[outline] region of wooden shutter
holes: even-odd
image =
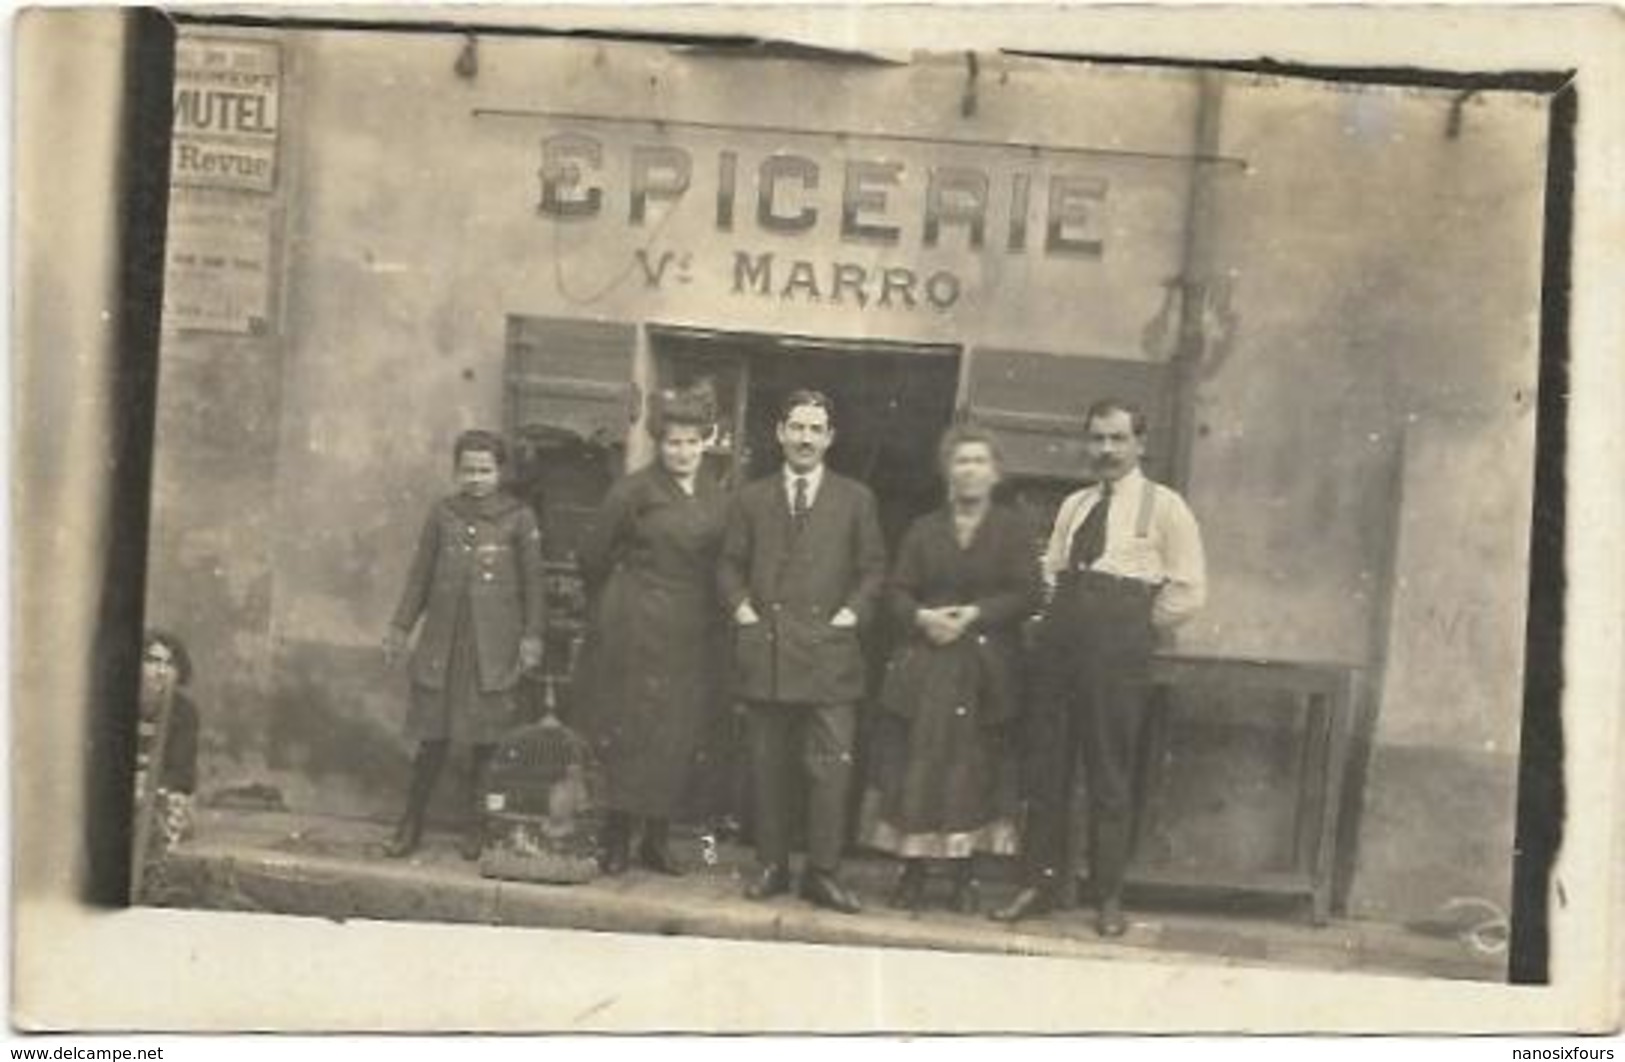
[[[999,439],[1009,475],[1074,480],[1086,479],[1083,449],[1083,412],[1092,401],[1109,397],[1141,405],[1150,419],[1145,467],[1151,478],[1164,478],[1170,465],[1169,443],[1172,436],[1167,384],[1170,377],[1166,363],[978,347],[968,353],[962,404],[966,419],[990,429]]]
[[[572,432],[583,439],[611,444],[620,442],[638,407],[631,377],[636,334],[634,325],[579,319],[521,316],[509,316],[507,334],[506,400],[509,432],[542,426]]]

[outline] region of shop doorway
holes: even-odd
[[[783,461],[775,432],[783,401],[793,390],[811,389],[825,393],[834,403],[836,436],[826,461],[833,470],[867,484],[875,495],[889,558],[912,520],[942,503],[943,489],[936,456],[940,436],[954,419],[960,378],[961,350],[956,346],[865,342],[650,326],[648,333],[658,387],[691,387],[708,383],[717,393],[719,416],[718,432],[710,458],[716,475],[735,484],[775,473]],[[712,801],[730,808],[731,832],[748,841],[751,833],[750,798],[743,737],[737,716],[731,716],[731,733],[723,739],[725,790]],[[890,623],[878,623],[865,643],[871,680],[877,682],[895,634]],[[860,732],[848,825],[849,841],[854,834],[867,770],[868,735]],[[799,810],[791,821],[805,825]]]
[[[672,328],[650,326],[650,343],[660,387],[686,387],[708,382],[717,392],[720,418],[713,460],[717,473],[738,483],[772,473],[782,463],[775,430],[783,400],[796,389],[817,389],[832,398],[836,412],[836,436],[827,461],[832,469],[867,484],[877,496],[881,526],[889,547],[894,548],[911,520],[941,503],[942,487],[936,460],[937,440],[953,420],[960,373],[960,349],[954,346],[907,344]]]

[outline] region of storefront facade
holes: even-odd
[[[624,447],[630,464],[648,459],[641,400],[651,388],[709,375],[725,395],[724,449],[748,473],[772,460],[761,425],[775,395],[805,382],[832,391],[843,413],[837,462],[876,483],[895,527],[931,500],[934,436],[957,415],[999,430],[1016,476],[1053,488],[1079,478],[1078,411],[1106,393],[1142,400],[1154,416],[1150,466],[1186,492],[1207,536],[1213,603],[1181,638],[1182,651],[1344,664],[1361,674],[1361,756],[1350,786],[1351,911],[1407,919],[1466,895],[1506,908],[1517,753],[1534,424],[1545,109],[1512,96],[1385,88],[981,55],[887,61],[840,55],[782,57],[548,38],[296,31],[216,40],[273,103],[219,111],[190,96],[172,179],[206,249],[209,210],[232,217],[231,249],[264,279],[226,288],[172,261],[156,460],[149,612],[192,637],[212,733],[207,771],[221,784],[266,777],[303,807],[378,814],[395,802],[403,764],[401,675],[384,670],[377,647],[426,505],[448,488],[450,439],[464,427],[541,425]],[[1173,749],[1160,843],[1173,861],[1269,861],[1277,853],[1288,742],[1242,705],[1217,703]],[[237,126],[207,155],[211,121]]]

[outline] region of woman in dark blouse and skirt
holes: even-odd
[[[606,815],[600,837],[599,864],[607,874],[621,874],[629,865],[634,824],[643,821],[637,858],[645,868],[673,876],[682,872],[668,849],[668,823],[692,798],[720,710],[724,642],[714,580],[726,512],[724,490],[702,467],[705,445],[714,425],[713,403],[703,391],[659,394],[649,424],[657,444],[658,460],[613,485],[577,557],[594,605],[580,667],[580,722],[594,745],[604,772]]]
[[[999,806],[1006,731],[1018,708],[1017,681],[1020,626],[1041,597],[1035,538],[1028,523],[1016,510],[994,503],[992,495],[1000,474],[1000,455],[992,435],[974,427],[956,426],[942,439],[940,457],[948,488],[948,504],[916,520],[904,538],[888,584],[886,605],[900,629],[900,643],[887,668],[876,735],[875,785],[866,797],[861,834],[865,844],[900,856],[904,866],[891,902],[915,910],[923,903],[928,860],[940,860],[952,867],[954,911],[973,912],[977,904],[972,858],[979,850],[1009,855],[1015,851],[1015,822]]]

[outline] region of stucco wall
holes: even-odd
[[[1371,610],[1381,594],[1393,518],[1395,463],[1407,423],[1466,411],[1492,415],[1507,432],[1528,423],[1535,389],[1545,109],[1508,95],[1475,96],[1464,108],[1459,135],[1449,136],[1450,93],[1386,88],[1360,89],[1237,78],[1227,82],[1222,127],[1223,149],[1249,160],[1247,177],[1219,183],[1212,220],[1214,268],[1235,285],[1236,337],[1225,361],[1211,369],[1200,386],[1191,493],[1221,554],[1214,572],[1216,608],[1198,621],[1191,643],[1229,650],[1364,664],[1372,652]],[[1533,454],[1502,470],[1527,509]],[[1506,557],[1520,557],[1523,530],[1507,530]],[[1437,490],[1481,489],[1446,479]]]
[[[226,216],[261,216],[269,237],[267,300],[260,325],[235,334],[177,328],[173,317],[166,317],[160,359],[151,497],[146,622],[171,628],[184,638],[196,663],[195,694],[208,710],[201,736],[200,784],[206,791],[264,775],[267,703],[274,682],[272,620],[274,585],[272,547],[279,518],[278,440],[283,426],[282,384],[291,341],[285,326],[289,305],[281,296],[280,276],[294,261],[283,238],[287,205],[295,196],[289,173],[297,156],[298,132],[285,128],[280,133],[284,171],[268,192],[247,192],[171,185],[169,256],[176,254],[173,220],[204,211]],[[286,112],[300,113],[301,88],[296,48],[281,48],[281,99]],[[199,302],[170,271],[164,303]],[[207,36],[214,40],[248,42],[279,40],[275,35],[228,31]],[[278,780],[291,792],[310,800],[315,789],[306,779],[287,774]]]
[[[1186,636],[1194,647],[1361,664],[1375,691],[1375,718],[1361,721],[1372,759],[1364,784],[1352,902],[1358,911],[1417,914],[1458,895],[1508,903],[1533,455],[1546,113],[1544,103],[1510,95],[1479,95],[1464,103],[1453,133],[1451,94],[1391,88],[1347,89],[1237,78],[1227,84],[1220,142],[1250,162],[1248,178],[1219,184],[1213,220],[1213,263],[1234,285],[1238,321],[1231,350],[1200,386],[1190,491],[1211,543],[1214,605]]]
[[[298,75],[298,103],[284,114],[300,145],[285,173],[287,280],[281,333],[243,360],[223,344],[189,339],[166,348],[152,596],[205,650],[204,700],[227,728],[221,757],[254,767],[265,756],[309,800],[338,809],[380,812],[393,802],[405,751],[396,732],[403,690],[375,653],[425,505],[446,488],[449,441],[458,429],[500,420],[505,315],[519,313],[928,341],[1135,359],[1164,353],[1147,331],[1182,260],[1190,166],[1198,92],[1190,74],[984,58],[970,103],[962,58],[902,67],[717,58],[621,45],[484,39],[476,78],[454,74],[461,38],[314,33],[284,37]],[[1397,526],[1450,537],[1452,522],[1483,510],[1461,559],[1499,588],[1478,602],[1503,647],[1521,626],[1530,475],[1531,437],[1544,108],[1490,93],[1468,100],[1451,135],[1449,93],[1331,86],[1226,76],[1219,143],[1203,264],[1232,287],[1233,338],[1198,386],[1189,495],[1207,534],[1214,602],[1184,637],[1198,651],[1337,661],[1365,668],[1375,689],[1406,690],[1386,652]],[[1465,891],[1504,900],[1520,671],[1515,653],[1489,658],[1470,641],[1425,662],[1464,679],[1458,699],[1395,692],[1363,724],[1372,747],[1354,898],[1357,909],[1404,916]],[[1103,175],[1110,183],[1096,260],[1046,256],[1031,246],[1011,254],[996,198],[979,252],[950,226],[936,248],[922,248],[912,176],[941,158],[984,169],[996,191],[1021,167]],[[1187,854],[1239,835],[1225,855],[1253,863],[1276,859],[1275,842],[1247,824],[1278,822],[1291,752],[1246,737],[1259,715],[1222,706],[1187,732],[1176,819],[1160,842]],[[901,236],[893,249],[850,244],[827,215],[806,234],[760,232],[750,192],[753,160],[780,151],[817,160],[819,209],[839,213],[840,164],[851,157],[903,163],[906,179],[892,201]],[[742,249],[777,259],[951,271],[961,284],[952,312],[733,291],[733,255]],[[539,214],[543,136],[584,131],[603,145],[604,208],[595,220],[561,222]],[[630,224],[625,171],[631,144],[682,145],[695,162],[689,190],[673,208],[652,200],[645,226]],[[1459,425],[1430,492],[1401,494],[1404,434],[1444,417]],[[717,152],[739,154],[738,214],[731,231],[715,224]],[[933,147],[913,138],[1107,148],[1112,155]],[[1465,798],[1450,816],[1427,814],[1445,778]],[[665,125],[559,119],[559,113],[665,118]],[[643,267],[670,252],[668,270],[655,285]],[[864,134],[809,139],[807,128]]]

